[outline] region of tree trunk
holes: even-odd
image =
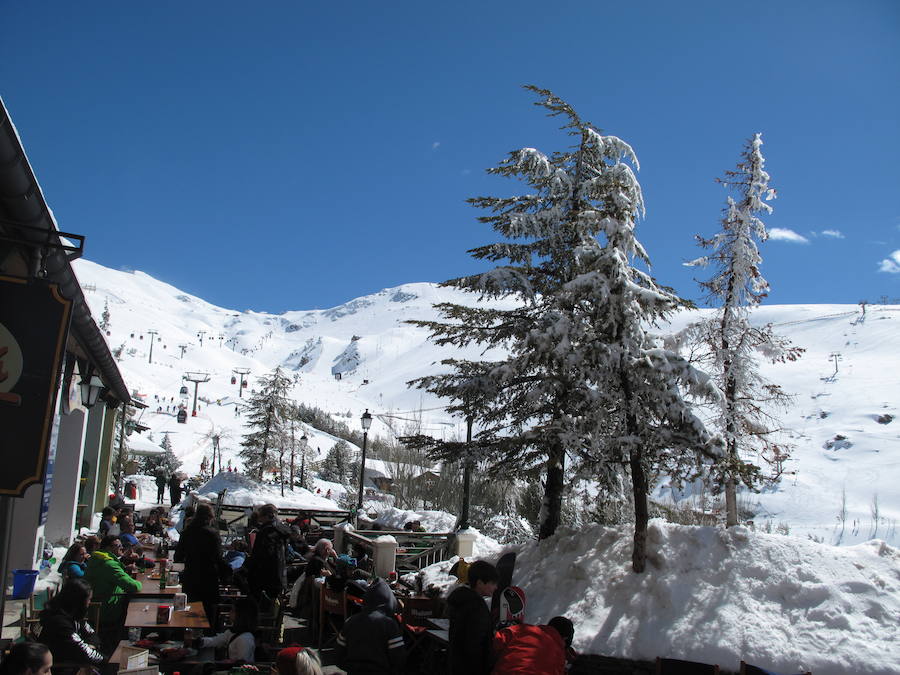
[[[738,516],[735,481],[731,478],[727,478],[725,482],[726,523],[726,527],[731,527],[738,524]]]
[[[539,539],[543,540],[553,535],[558,527],[560,520],[564,482],[565,451],[562,445],[555,439],[549,449],[547,465],[547,474],[541,521],[539,531]]]
[[[642,461],[642,453],[640,449],[633,449],[630,454],[630,469],[632,480],[635,519],[634,538],[634,545],[632,559],[634,573],[641,573],[645,570],[646,560],[646,550],[647,528],[649,517],[647,494],[648,490],[648,484]]]

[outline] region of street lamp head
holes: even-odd
[[[372,422],[372,415],[368,411],[368,409],[366,409],[361,418],[362,427],[364,431],[368,431],[371,426]]]
[[[85,376],[79,383],[79,386],[81,395],[82,403],[86,408],[91,408],[97,401],[103,385],[102,380],[96,375]]]

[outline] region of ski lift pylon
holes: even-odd
[[[189,392],[187,386],[183,385],[181,387],[179,392],[181,396],[185,397],[188,396]]]

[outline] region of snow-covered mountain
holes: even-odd
[[[377,416],[370,434],[386,435],[403,429],[407,419],[421,411],[425,433],[464,436],[463,424],[445,414],[441,402],[428,393],[406,387],[407,380],[432,372],[450,352],[429,342],[427,332],[403,322],[435,317],[434,302],[472,302],[466,294],[424,283],[405,284],[325,310],[293,311],[279,315],[219,308],[144,273],[113,270],[81,259],[73,264],[95,317],[109,309],[108,342],[114,353],[121,348],[120,367],[126,382],[150,407],[142,416],[158,443],[164,431],[170,432],[174,448],[188,470],[195,470],[211,449],[204,437],[213,427],[224,432],[223,455],[236,461],[243,427],[235,406],[240,386],[232,384],[233,368],[250,369],[250,388],[258,377],[280,366],[297,379],[292,394],[298,400],[341,416],[353,428],[366,408]],[[763,306],[753,314],[754,323],[769,323],[807,351],[798,362],[764,367],[765,374],[795,396],[793,406],[781,417],[796,447],[782,483],[771,491],[742,497],[759,513],[755,522],[832,543],[853,544],[875,537],[897,544],[900,509],[900,421],[896,420],[900,378],[900,306],[869,306],[863,316],[857,306],[844,305]],[[209,373],[209,381],[199,385],[200,411],[185,424],[178,424],[174,414],[181,386],[186,372]],[[329,434],[307,429],[311,445],[323,456],[335,441]],[[672,323],[676,329],[696,317],[697,312],[680,314]],[[149,331],[156,331],[151,364]]]

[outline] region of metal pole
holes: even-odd
[[[153,330],[148,330],[147,332],[150,337],[150,349],[149,354],[148,363],[152,364],[152,357],[153,347],[155,340],[155,338],[159,331]]]
[[[361,511],[363,502],[364,480],[365,463],[366,459],[367,437],[367,431],[364,429],[363,436],[363,444],[360,470],[359,485],[356,520],[358,525],[359,515]]]
[[[195,392],[193,402],[192,416],[196,416],[197,402],[198,392],[199,380],[194,380],[195,388]]]
[[[471,478],[472,465],[471,456],[471,447],[473,420],[473,416],[468,416],[466,421],[467,423],[467,451],[464,465],[463,484],[463,495],[461,512],[457,529],[467,529],[469,525]]]
[[[115,479],[114,494],[120,494],[120,485],[124,471],[124,444],[127,409],[127,405],[123,402],[121,406],[120,420],[121,418],[119,444],[119,454],[117,464],[117,469]]]

